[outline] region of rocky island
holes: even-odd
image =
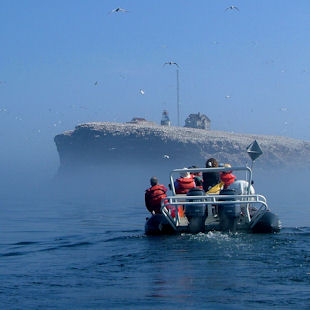
[[[277,166],[304,165],[310,163],[310,142],[285,137],[261,135],[241,134],[181,127],[160,126],[155,124],[137,124],[102,122],[94,122],[77,125],[74,129],[58,135],[54,139],[58,150],[60,161],[60,172],[80,168],[117,165],[121,164],[130,165],[138,164],[147,166],[162,165],[174,168],[187,167],[192,165],[203,166],[207,158],[214,157],[220,162],[227,162],[236,165],[250,164],[250,160],[246,152],[246,147],[256,139],[263,151],[263,155],[255,162],[256,166]]]

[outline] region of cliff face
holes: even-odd
[[[183,167],[192,165],[203,166],[207,158],[214,157],[220,162],[227,162],[238,165],[243,165],[250,162],[246,149],[248,145],[256,139],[264,153],[256,162],[256,165],[271,166],[308,165],[310,161],[310,142],[281,137],[237,134],[217,131],[208,131],[197,129],[178,127],[169,127],[146,125],[111,123],[106,122],[102,123],[89,123],[78,125],[75,129],[56,136],[55,141],[60,159],[60,171],[68,170],[79,167],[99,166],[124,164],[163,165],[172,164],[176,167]]]

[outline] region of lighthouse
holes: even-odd
[[[171,122],[170,124],[170,121],[168,114],[168,111],[166,110],[165,109],[162,113],[161,125],[164,126],[170,126]]]

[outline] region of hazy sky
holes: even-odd
[[[200,112],[206,114],[211,120],[211,129],[247,133],[281,135],[302,139],[310,140],[310,107],[309,102],[310,58],[310,2],[306,0],[246,0],[242,1],[200,0],[52,0],[0,0],[0,124],[1,158],[2,164],[25,160],[47,162],[57,165],[58,159],[53,139],[56,134],[72,129],[77,123],[95,121],[110,121],[125,122],[136,116],[160,122],[162,110],[167,109],[173,124],[176,124],[176,74],[174,66],[162,66],[166,61],[176,61],[180,66],[180,96],[182,125],[188,114]],[[117,7],[126,8],[128,13],[108,13]],[[237,6],[239,10],[224,10],[231,5]],[[144,95],[140,94],[139,89],[144,89]]]

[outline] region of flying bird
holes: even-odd
[[[176,65],[178,67],[180,66],[175,62],[170,62],[172,61],[164,63],[164,67],[166,65]]]
[[[232,97],[230,95],[226,95],[225,97],[226,99],[230,99]]]
[[[111,13],[115,13],[124,12],[122,13],[128,12],[128,10],[121,8],[115,8],[117,9],[113,9],[110,13],[111,15]]]
[[[143,89],[139,89],[141,90],[139,91],[141,95],[144,95],[145,93]]]
[[[232,6],[227,7],[225,10],[225,11],[230,10],[235,10],[239,11],[239,8],[235,6],[232,5]]]
[[[169,159],[170,157],[170,156],[166,154],[164,155],[163,156],[164,159]]]
[[[98,81],[97,80],[94,84],[96,87],[98,85]]]

